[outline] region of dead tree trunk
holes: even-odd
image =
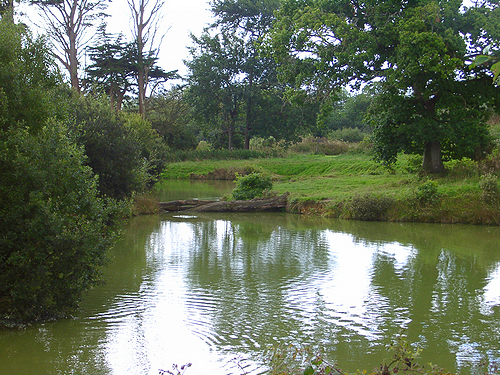
[[[192,200],[186,200],[166,202],[159,203],[160,209],[164,211],[180,211],[203,212],[253,212],[276,211],[284,210],[286,207],[288,194],[284,194],[280,196],[271,198],[257,198],[246,201],[214,201]]]

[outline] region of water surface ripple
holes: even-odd
[[[112,255],[113,260],[106,272],[107,283],[91,291],[76,319],[35,325],[22,331],[0,332],[0,374],[158,374],[159,369],[171,369],[172,364],[194,363],[185,375],[210,374],[256,374],[264,369],[271,348],[281,345],[306,345],[323,350],[329,359],[349,372],[361,368],[370,370],[389,356],[385,348],[402,329],[408,336],[408,340],[422,347],[422,363],[432,362],[461,373],[484,373],[481,363],[500,359],[500,249],[498,228],[381,223],[346,222],[281,214],[205,214],[148,216],[133,219]]]

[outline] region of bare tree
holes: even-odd
[[[68,72],[70,79],[71,85],[76,91],[80,92],[79,74],[78,76],[80,58],[85,46],[93,35],[90,31],[95,29],[95,21],[105,17],[104,11],[107,6],[107,0],[35,0],[31,2],[37,6],[46,24],[45,28],[53,43],[54,47],[53,53],[55,57],[63,66]]]
[[[161,10],[164,4],[163,0],[127,0],[132,15],[133,27],[133,37],[136,44],[137,52],[137,79],[139,108],[139,112],[143,117],[145,113],[146,92],[151,71],[151,69],[157,60],[160,46],[164,35],[157,36],[162,17]]]

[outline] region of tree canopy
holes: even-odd
[[[308,106],[301,107],[293,107],[285,101],[286,85],[277,81],[277,65],[273,58],[261,53],[259,45],[274,21],[274,11],[280,6],[276,0],[233,0],[227,1],[217,0],[212,3],[212,11],[216,18],[214,24],[199,37],[193,36],[194,46],[190,49],[191,57],[186,63],[189,69],[188,80],[188,98],[199,120],[211,124],[212,128],[218,128],[227,135],[229,149],[233,147],[233,140],[238,133],[243,135],[245,148],[249,148],[249,141],[252,136],[273,136],[277,139],[295,140],[300,132],[316,122],[310,116],[312,108]]]
[[[482,68],[471,69],[468,63],[472,54],[479,53],[487,42],[498,47],[498,1],[488,1],[468,7],[462,6],[462,1],[452,0],[438,2],[433,0],[403,2],[398,0],[380,2],[369,0],[354,2],[342,0],[285,0],[277,16],[277,20],[267,41],[268,47],[280,64],[280,72],[282,80],[292,83],[298,90],[314,92],[326,103],[334,98],[340,87],[350,84],[356,87],[378,80],[381,90],[372,108],[370,120],[374,128],[374,137],[378,159],[386,163],[393,163],[399,151],[423,153],[425,170],[436,172],[443,171],[442,157],[478,156],[487,144],[487,132],[485,121],[488,109],[498,104],[499,90],[488,84],[493,77]]]

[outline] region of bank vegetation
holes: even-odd
[[[422,172],[422,157],[403,154],[399,155],[397,163],[388,168],[374,160],[368,138],[361,142],[349,142],[320,140],[310,137],[293,147],[268,149],[270,157],[238,160],[217,160],[201,159],[197,155],[190,161],[168,163],[162,175],[163,179],[210,179],[233,180],[237,174],[259,173],[272,178],[274,195],[289,193],[287,212],[357,220],[474,224],[500,225],[500,192],[498,179],[500,168],[500,152],[496,148],[482,160],[476,161],[466,158],[444,162],[446,172],[438,174]]]

